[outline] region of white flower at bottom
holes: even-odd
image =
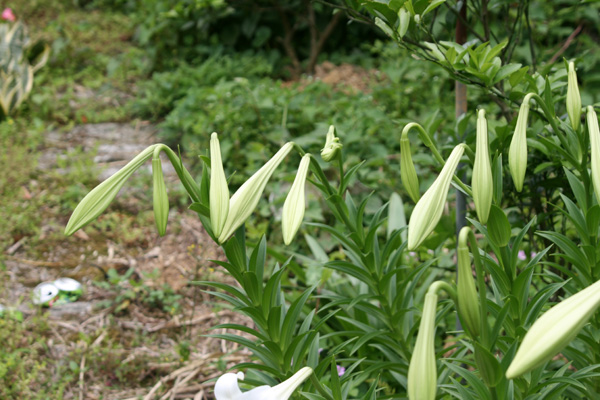
[[[215,385],[214,392],[216,400],[287,400],[292,394],[314,371],[309,367],[304,367],[297,372],[291,377],[285,381],[273,387],[267,385],[258,387],[246,392],[242,393],[238,385],[238,379],[244,379],[244,374],[240,372],[236,374],[232,373],[225,374],[218,379]]]

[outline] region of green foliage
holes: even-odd
[[[224,25],[224,19],[234,11],[224,0],[140,0],[137,5],[138,10],[136,14],[140,23],[137,29],[136,36],[141,45],[149,48],[154,54],[154,59],[160,64],[167,64],[174,59],[191,60],[202,54],[201,50],[204,46],[204,54],[209,54],[209,48],[204,44],[211,41],[213,45],[218,44],[219,40],[211,40],[211,28]]]
[[[460,9],[465,3],[451,2],[443,0],[430,2],[417,0],[402,2],[388,1],[363,3],[349,0],[348,4],[354,15],[365,22],[375,25],[401,47],[408,49],[422,59],[440,65],[453,79],[467,84],[484,96],[483,102],[489,101],[488,95],[493,96],[498,104],[505,104],[516,100],[511,94],[516,94],[515,84],[528,79],[527,72],[539,72],[542,79],[556,67],[555,63],[562,57],[579,60],[586,71],[595,71],[598,63],[598,45],[594,40],[598,33],[598,3],[569,1],[556,8],[552,3],[542,1],[520,2],[516,8],[510,1],[478,2],[468,6],[465,17],[459,17]],[[460,23],[465,36],[457,41],[455,28]],[[597,101],[596,94],[592,91],[585,95],[592,102]],[[366,18],[357,12],[364,10],[369,12],[374,19]],[[589,77],[591,83],[598,80],[593,72]],[[558,50],[554,44],[565,42],[565,46]],[[575,41],[571,41],[579,32],[583,32]]]
[[[183,63],[179,65],[174,71],[166,72],[155,72],[150,80],[142,82],[138,90],[139,96],[132,105],[133,111],[141,117],[155,119],[163,118],[170,113],[178,102],[185,97],[188,91],[193,88],[213,86],[222,81],[240,77],[251,79],[269,76],[273,71],[272,63],[266,57],[254,55],[250,53],[239,53],[233,56],[225,55],[214,55],[196,67]]]
[[[166,70],[181,61],[197,64],[218,52],[229,53],[251,50],[262,53],[278,63],[278,73],[297,75],[304,71],[312,73],[318,57],[322,52],[349,52],[361,43],[374,40],[378,35],[367,27],[358,25],[350,29],[345,26],[343,13],[336,15],[332,7],[320,3],[291,0],[275,2],[268,1],[182,0],[78,0],[79,5],[88,8],[98,8],[128,12],[136,22],[137,27],[135,37],[138,43],[147,50],[153,61],[153,67],[160,70]]]

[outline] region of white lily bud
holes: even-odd
[[[581,100],[574,63],[569,61],[568,68],[568,82],[566,102],[566,106],[569,119],[574,130],[577,131],[580,125],[581,113]]]
[[[600,305],[600,280],[592,285],[554,306],[540,317],[531,327],[526,334],[517,352],[506,373],[507,379],[514,379],[539,366],[556,355],[574,339]]]
[[[211,134],[210,147],[211,168],[210,179],[210,184],[209,199],[211,227],[216,238],[219,237],[224,227],[229,211],[229,190],[223,167],[219,142],[217,133]]]
[[[152,160],[153,186],[153,208],[156,226],[160,236],[165,236],[168,219],[169,207],[168,197],[163,175],[161,159],[156,153],[154,158]]]
[[[238,379],[244,379],[244,374],[240,372],[236,374],[230,373],[225,374],[218,379],[215,385],[214,393],[217,400],[288,400],[292,394],[314,371],[309,367],[304,367],[297,372],[291,377],[278,385],[271,387],[266,385],[258,387],[246,392],[242,393],[238,385]]]
[[[485,118],[485,110],[481,109],[478,114],[476,144],[476,150],[472,176],[472,183],[473,197],[478,218],[481,223],[485,224],[488,218],[493,196],[493,181],[489,154],[487,122]]]
[[[220,236],[218,238],[219,243],[224,243],[248,218],[256,207],[269,179],[277,167],[291,150],[293,146],[293,142],[288,142],[260,169],[242,185],[230,199],[229,210],[226,221]]]
[[[289,193],[286,199],[283,207],[282,222],[282,228],[284,243],[288,246],[296,234],[302,223],[305,211],[305,186],[311,155],[307,154],[302,157],[296,176]]]
[[[417,338],[409,366],[407,379],[408,383],[408,398],[411,400],[435,400],[437,389],[437,376],[434,339],[435,335],[435,324],[437,300],[438,298],[437,294],[428,292],[426,295]]]
[[[116,196],[128,178],[145,162],[151,157],[156,146],[161,146],[156,144],[150,146],[143,151],[121,169],[96,187],[89,193],[84,198],[78,205],[73,212],[69,220],[65,229],[65,235],[69,236],[98,217],[108,206]]]
[[[335,126],[331,125],[326,136],[326,142],[324,147],[321,151],[321,157],[325,162],[329,162],[336,158],[338,154],[343,146],[340,142],[339,138],[335,136]]]
[[[587,116],[586,114],[587,125],[591,147],[591,173],[592,181],[597,201],[600,202],[600,131],[598,123],[598,119],[595,111],[592,106],[587,106]]]
[[[508,161],[509,163],[509,168],[515,187],[518,192],[521,192],[527,167],[527,149],[526,134],[530,100],[533,94],[526,95],[520,108],[516,124],[515,131],[513,135],[509,149]]]
[[[455,147],[450,155],[438,177],[417,203],[414,208],[410,218],[408,230],[408,250],[411,251],[416,249],[427,237],[433,230],[438,223],[442,215],[450,184],[455,171],[463,154],[464,148],[462,144]]]

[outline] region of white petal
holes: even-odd
[[[287,400],[292,394],[314,371],[309,367],[304,367],[287,380],[274,387],[270,389],[266,396],[259,400]]]
[[[244,375],[241,371],[236,374],[232,373],[228,373],[221,376],[217,381],[214,388],[214,393],[217,400],[241,400],[242,393],[238,385],[238,379],[244,379]]]
[[[265,385],[263,386],[257,387],[247,392],[243,393],[241,397],[240,396],[240,400],[264,400],[269,399],[268,394],[269,396],[269,391],[271,390],[271,386]]]

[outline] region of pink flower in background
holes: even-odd
[[[526,260],[527,257],[525,252],[523,250],[519,250],[518,253],[518,259],[522,260]]]
[[[2,12],[1,17],[3,20],[7,20],[13,22],[17,19],[16,18],[11,8],[5,8]]]
[[[339,376],[343,376],[346,371],[345,367],[338,365],[336,365],[337,371]]]

